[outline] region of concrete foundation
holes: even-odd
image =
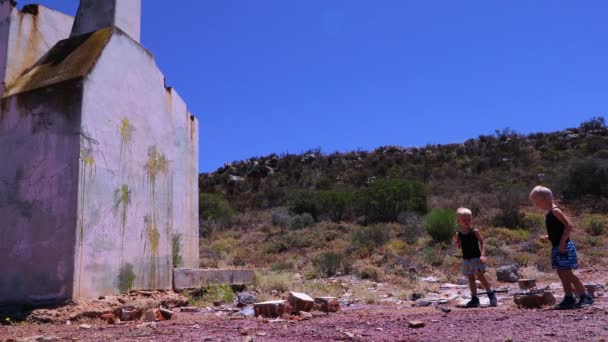
[[[210,285],[235,284],[248,284],[253,283],[255,275],[253,270],[215,270],[193,269],[174,269],[173,273],[174,285],[174,289],[179,290],[199,288]]]

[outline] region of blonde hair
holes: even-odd
[[[462,207],[460,208],[458,208],[456,212],[458,217],[465,216],[472,217],[472,213],[470,209]]]
[[[533,189],[530,193],[530,199],[534,200],[536,198],[542,198],[551,200],[553,199],[553,195],[552,191],[548,188],[543,186],[537,186],[533,188]]]

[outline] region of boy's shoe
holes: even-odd
[[[554,306],[555,309],[562,310],[572,309],[576,307],[576,303],[577,304],[575,299],[574,296],[565,296],[561,303],[558,304]]]
[[[466,305],[465,307],[468,308],[476,308],[480,306],[480,302],[478,297],[474,296]]]
[[[594,300],[593,299],[589,294],[585,293],[582,295],[581,295],[579,300],[576,304],[576,307],[579,308],[584,306],[588,306],[593,304]]]
[[[490,306],[492,307],[496,307],[498,303],[497,300],[496,293],[493,291],[489,292],[488,293],[488,297],[490,302]]]

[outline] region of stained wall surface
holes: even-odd
[[[0,114],[0,155],[3,161],[0,165],[0,238],[0,304],[23,303],[42,304],[72,298],[77,200],[78,190],[80,119],[82,86],[79,79],[34,91],[3,99]]]

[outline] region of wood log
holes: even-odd
[[[313,298],[306,294],[297,292],[290,292],[289,295],[288,300],[292,308],[293,313],[296,314],[302,311],[308,312],[312,310],[315,302]]]
[[[314,299],[315,303],[315,310],[321,311],[326,313],[333,312],[338,312],[340,309],[340,305],[338,301],[335,297],[318,297]]]
[[[255,316],[260,316],[273,318],[280,317],[285,314],[291,314],[292,310],[291,306],[288,301],[282,300],[275,300],[273,301],[269,301],[257,303],[254,304],[254,308]]]

